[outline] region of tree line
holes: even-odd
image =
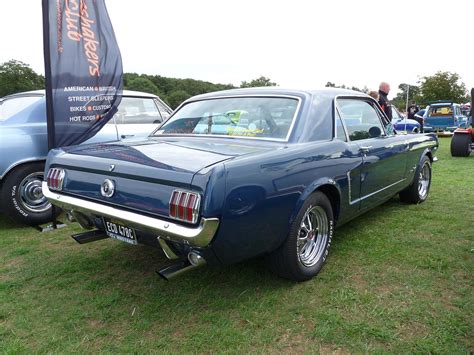
[[[396,96],[392,99],[392,104],[402,111],[406,110],[407,96],[408,93],[408,103],[415,102],[421,107],[428,105],[432,102],[440,100],[450,101],[458,103],[465,103],[470,100],[470,96],[466,87],[459,74],[449,72],[439,71],[431,76],[424,76],[419,79],[416,85],[407,84],[403,83],[398,86],[399,91]],[[331,82],[327,82],[326,87],[332,87],[348,89],[366,93],[370,90],[365,86],[361,89],[355,86],[337,85]]]
[[[124,73],[124,89],[146,92],[158,95],[174,109],[182,102],[192,96],[209,92],[237,88],[231,84],[217,84],[200,80],[171,78],[155,75],[132,73]],[[416,85],[412,85],[402,84],[398,87],[400,91],[391,102],[401,110],[405,109],[408,89],[408,102],[416,101],[418,105],[423,106],[437,100],[448,100],[459,103],[469,102],[469,95],[465,85],[457,73],[439,71],[433,75],[421,77]],[[40,89],[44,89],[44,76],[35,72],[29,65],[17,60],[11,60],[0,64],[0,97],[19,92]],[[242,81],[240,87],[278,86],[264,75],[249,81]],[[366,86],[359,88],[354,86],[338,85],[328,81],[325,87],[333,87],[344,88],[366,93],[370,90]]]
[[[231,84],[217,84],[201,80],[170,78],[157,75],[152,75],[132,73],[124,73],[123,79],[124,83],[124,89],[151,93],[157,95],[174,109],[183,101],[195,95],[216,91],[237,88]],[[45,84],[44,76],[35,72],[28,64],[15,60],[11,60],[4,63],[0,64],[0,97],[15,93],[32,90],[43,89]],[[267,78],[262,76],[248,82],[243,80],[240,87],[273,86],[278,85]]]

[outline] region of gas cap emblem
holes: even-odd
[[[115,191],[115,184],[112,180],[108,179],[105,179],[101,186],[101,195],[108,198],[112,197]]]

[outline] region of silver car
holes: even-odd
[[[47,144],[46,110],[45,105],[45,94],[43,90],[15,94],[0,98],[0,207],[3,213],[22,224],[37,225],[50,221],[52,217],[51,206],[41,193],[41,186],[44,176],[44,165],[48,151]],[[117,113],[96,135],[83,144],[90,143],[121,140],[129,138],[141,138],[147,136],[165,120],[169,117],[172,111],[158,96],[146,93],[130,91],[124,91]]]

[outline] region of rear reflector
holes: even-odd
[[[59,191],[63,190],[62,189],[65,176],[66,175],[65,170],[56,168],[50,168],[47,175],[47,182],[49,189]]]
[[[170,199],[169,210],[169,214],[171,218],[186,222],[192,223],[196,223],[198,219],[199,214],[200,200],[200,195],[192,192],[183,191],[179,190],[174,190]]]

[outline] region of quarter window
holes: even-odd
[[[378,137],[384,134],[384,130],[380,120],[380,118],[375,108],[368,102],[363,100],[347,99],[339,99],[337,102],[341,117],[346,127],[349,137],[351,141]]]
[[[341,140],[343,141],[347,141],[344,129],[340,115],[336,112],[336,138]]]

